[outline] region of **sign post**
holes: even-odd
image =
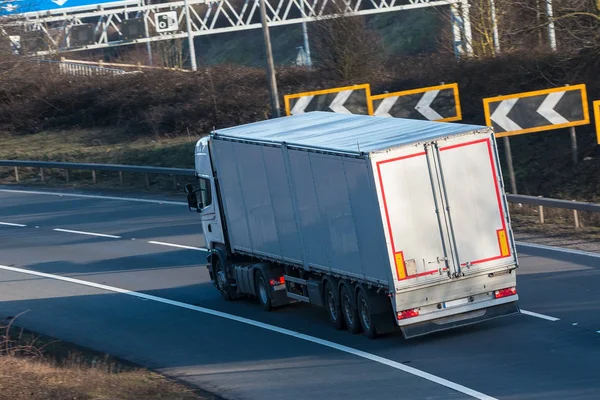
[[[512,152],[510,144],[510,140],[508,136],[503,137],[504,142],[505,154],[507,163],[512,194],[517,194],[516,178],[515,176],[513,163]]]

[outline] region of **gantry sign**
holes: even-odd
[[[187,37],[186,1],[175,1],[156,4],[145,4],[150,0],[132,0],[73,7],[69,7],[69,2],[79,0],[55,0],[64,4],[61,8],[15,14],[16,9],[0,11],[0,26],[9,35],[22,34],[17,31],[23,28],[36,39],[34,43],[45,42],[47,48],[33,47],[27,54],[39,56],[53,53],[85,50]],[[341,0],[265,0],[268,24],[272,27],[313,21],[319,17],[339,15],[339,7],[343,7],[342,11],[355,15],[365,15],[438,6],[450,6],[452,17],[454,44],[459,54],[472,54],[468,0]],[[188,0],[191,36],[197,36],[261,28],[259,0]],[[0,6],[6,4],[12,0],[0,0]],[[18,0],[24,2],[41,0]]]

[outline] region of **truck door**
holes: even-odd
[[[222,227],[220,210],[210,156],[208,140],[208,136],[200,139],[197,143],[195,151],[195,158],[196,174],[198,178],[199,189],[197,195],[200,205],[199,210],[201,214],[201,220],[206,246],[210,249],[214,243],[224,243],[224,236]]]
[[[438,183],[441,189],[445,223],[448,227],[455,267],[453,273],[463,275],[510,265],[514,260],[510,243],[506,205],[503,200],[500,173],[491,136],[484,138],[470,136],[450,140],[446,143],[434,145],[432,151]]]
[[[437,183],[434,152],[427,145],[414,148],[397,150],[381,159],[373,161],[379,188],[379,196],[390,255],[390,261],[397,287],[410,287],[450,280],[455,269],[450,236],[444,213],[440,189]]]

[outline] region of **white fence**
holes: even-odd
[[[113,76],[136,73],[141,73],[141,71],[127,71],[123,69],[111,68],[91,65],[70,61],[65,61],[45,60],[37,59],[35,62],[47,64],[51,68],[58,71],[61,75],[84,76]]]
[[[109,68],[86,65],[68,62],[58,62],[59,66],[60,75],[90,76],[98,75],[107,76],[121,75],[131,73],[120,69]],[[135,73],[136,71],[132,71]]]

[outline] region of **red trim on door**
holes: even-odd
[[[458,144],[440,148],[440,151],[443,151],[452,149],[480,143],[487,142],[489,143],[489,139],[479,139],[479,140],[468,142]]]
[[[419,152],[421,153],[410,154],[412,155],[403,156],[387,160],[381,161],[377,163],[378,167],[379,167],[380,164],[384,164],[387,163],[401,160],[415,157],[424,155],[427,153],[425,152]]]

